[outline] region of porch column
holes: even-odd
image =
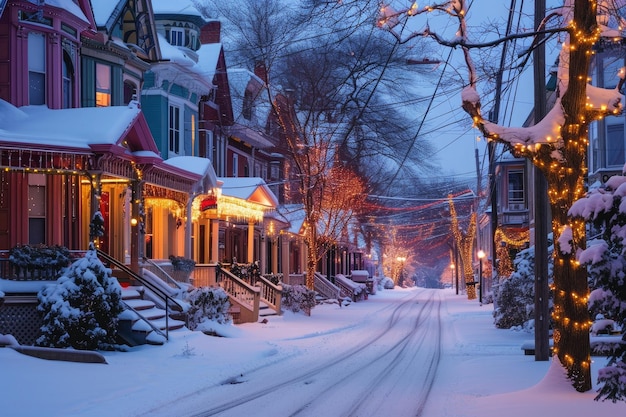
[[[278,273],[278,246],[279,238],[277,237],[271,240],[271,273]]]
[[[260,272],[262,275],[267,273],[267,238],[264,232],[261,234],[260,261]]]
[[[130,253],[130,269],[139,275],[139,259],[143,254],[140,239],[143,239],[143,234],[141,233],[142,225],[145,219],[141,218],[140,209],[142,190],[142,185],[140,180],[133,180],[131,183],[131,190],[132,194],[131,201],[131,235],[130,244],[131,248]]]
[[[247,263],[251,263],[254,262],[254,223],[253,221],[249,221],[248,226],[248,236],[247,242],[248,240],[247,255]]]
[[[287,233],[280,235],[281,253],[282,258],[281,261],[281,270],[283,277],[284,282],[289,282],[290,264],[290,255],[289,251],[290,245],[290,237]]]
[[[100,210],[100,201],[102,190],[101,173],[90,173],[91,187],[91,204],[90,217],[89,221],[91,222],[95,213]]]
[[[210,262],[216,263],[220,260],[218,259],[219,255],[219,219],[210,219],[211,237],[211,245]]]
[[[189,259],[193,259],[192,247],[191,242],[192,229],[193,225],[192,220],[192,208],[193,198],[189,198],[186,207],[186,217],[187,219],[185,224],[184,237],[185,240],[184,245],[184,256]]]
[[[307,247],[305,242],[303,238],[298,238],[298,243],[300,247],[300,252],[299,250],[301,260],[300,265],[300,273],[306,273],[308,264],[307,261],[308,252]]]

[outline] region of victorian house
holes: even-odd
[[[86,249],[89,239],[89,224],[94,213],[99,210],[105,218],[105,235],[100,240],[101,249],[124,261],[131,261],[133,247],[139,250],[141,245],[133,239],[132,218],[141,224],[139,203],[143,195],[166,194],[185,203],[191,193],[217,186],[208,167],[187,169],[184,164],[167,163],[160,155],[137,99],[143,83],[143,74],[151,61],[159,59],[156,33],[151,22],[150,1],[122,1],[110,10],[91,8],[91,2],[66,0],[52,3],[21,1],[9,2],[1,15],[0,30],[4,57],[0,71],[1,98],[12,113],[4,112],[0,145],[4,201],[0,205],[7,223],[0,226],[0,248],[8,249],[16,245],[43,243],[64,245],[71,249]]]

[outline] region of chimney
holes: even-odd
[[[200,40],[201,44],[212,44],[221,42],[221,25],[220,21],[214,20],[202,26],[200,36]]]
[[[254,72],[254,74],[258,77],[266,84],[268,83],[267,69],[265,64],[261,61],[257,61],[255,65]]]

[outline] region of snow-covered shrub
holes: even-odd
[[[315,295],[315,291],[309,290],[305,285],[292,285],[282,284],[282,297],[281,306],[285,309],[295,312],[303,311],[309,315],[311,310],[316,304]]]
[[[383,289],[394,289],[395,285],[393,280],[391,278],[387,277],[382,277],[378,282],[378,288],[382,290]]]
[[[9,261],[13,264],[21,268],[40,269],[59,269],[68,266],[70,259],[69,250],[65,247],[57,245],[48,245],[41,244],[37,245],[18,245],[9,250]]]
[[[117,280],[112,277],[110,269],[105,267],[97,256],[97,252],[92,244],[84,257],[74,261],[56,283],[44,287],[38,294],[39,303],[38,310],[43,316],[42,334],[35,342],[39,346],[66,348],[70,347],[83,350],[111,349],[116,343],[118,316],[124,309],[121,299],[121,288]]]
[[[194,271],[196,263],[194,260],[178,256],[170,255],[168,260],[170,260],[174,270],[177,271],[190,272]]]
[[[188,317],[189,321],[188,325],[191,330],[196,330],[200,324],[206,321],[214,321],[221,324],[230,324],[232,320],[228,312],[230,305],[228,294],[225,290],[219,287],[200,287],[194,289],[187,294],[186,299],[190,305]]]
[[[531,247],[521,251],[516,256],[514,262],[515,270],[509,278],[494,286],[493,296],[496,301],[497,308],[495,308],[493,314],[496,327],[506,329],[514,327],[525,328],[531,328],[525,323],[534,319],[534,279],[535,275],[534,270],[535,250],[534,246]],[[553,274],[553,263],[551,255],[549,259],[548,281],[551,283]],[[552,253],[552,234],[548,239],[548,253]]]
[[[612,319],[619,328],[626,328],[626,244],[626,201],[623,197],[626,190],[626,176],[616,175],[609,178],[604,188],[596,188],[591,190],[586,197],[574,202],[569,213],[572,217],[584,219],[594,227],[593,233],[598,237],[588,242],[587,248],[578,254],[578,261],[587,267],[591,292],[589,299],[589,307],[592,315],[602,314],[607,318]],[[600,386],[596,400],[610,400],[614,402],[626,400],[626,334],[621,343],[610,356],[606,367],[599,370],[598,379]],[[596,349],[604,349],[596,345]],[[607,346],[605,350],[612,348]]]

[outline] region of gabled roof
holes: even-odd
[[[157,36],[152,9],[152,4],[150,0],[136,0],[134,3],[136,8],[133,12],[135,18],[135,22],[129,22],[125,15],[128,5],[128,0],[100,0],[96,1],[91,1],[94,19],[98,30],[104,32],[110,37],[121,22],[123,23],[124,38],[122,42],[136,44],[152,60],[160,60]]]
[[[271,208],[275,208],[279,205],[277,198],[261,177],[219,177],[217,181],[222,183],[222,195],[236,198]]]
[[[285,204],[280,206],[277,210],[289,223],[289,227],[288,232],[297,235],[304,233],[304,228],[306,213],[303,204]]]

